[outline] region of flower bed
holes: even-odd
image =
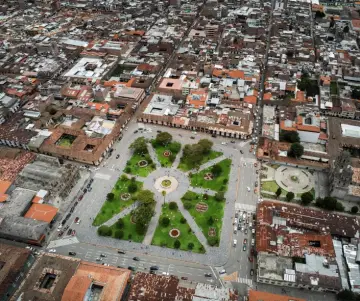
[[[169,232],[169,236],[173,238],[176,238],[180,236],[180,230],[174,228],[173,230],[172,228]]]
[[[141,167],[145,167],[149,164],[148,163],[146,160],[142,160],[138,162],[138,166]]]
[[[161,182],[161,186],[164,188],[166,188],[170,187],[172,183],[171,182],[170,180],[166,179]]]
[[[211,173],[206,173],[204,176],[204,180],[208,181],[213,180],[213,174]]]
[[[125,193],[121,194],[120,198],[124,201],[128,201],[131,197],[131,194],[129,193]]]
[[[200,202],[201,203],[197,203],[195,207],[196,211],[202,213],[206,212],[208,209],[208,205],[206,203]]]
[[[164,158],[165,157],[168,157],[172,154],[171,151],[167,150],[166,149],[163,153]]]

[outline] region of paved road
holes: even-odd
[[[127,268],[130,266],[135,267],[136,271],[149,272],[150,266],[156,266],[160,269],[155,272],[158,274],[168,273],[180,277],[187,277],[188,280],[220,286],[221,284],[218,273],[209,266],[193,263],[165,258],[154,255],[149,255],[132,251],[128,252],[125,254],[119,254],[117,249],[97,245],[82,243],[78,243],[76,244],[70,244],[56,247],[56,253],[69,256],[69,252],[73,252],[77,253],[74,257],[80,258],[87,261],[99,263],[106,263],[118,267]],[[133,260],[134,257],[139,257],[140,261]],[[205,273],[211,274],[211,277],[205,277]],[[105,255],[107,257],[100,257],[101,254]],[[146,252],[145,247],[143,252]]]

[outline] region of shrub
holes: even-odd
[[[119,230],[120,229],[124,228],[124,222],[122,218],[119,218],[117,222],[116,221],[116,226]]]
[[[225,199],[224,194],[224,192],[220,191],[221,192],[217,192],[215,195],[215,200],[219,202],[223,201]]]
[[[228,179],[226,178],[224,179],[223,180],[223,184],[227,184],[228,183]]]
[[[191,250],[194,248],[194,244],[191,242],[189,243],[188,244],[188,249]]]
[[[301,202],[303,205],[307,205],[309,204],[313,201],[314,197],[312,193],[310,192],[306,192],[301,195]]]
[[[131,173],[131,169],[128,165],[125,169],[126,174],[127,173]]]
[[[208,200],[209,196],[206,192],[203,196],[204,201],[205,200]]]
[[[153,163],[151,165],[150,163],[150,167],[153,169],[156,169],[156,165]]]
[[[205,250],[204,247],[202,245],[199,247],[199,250],[202,254]]]
[[[359,210],[358,206],[353,206],[351,209],[351,213],[356,214]]]
[[[215,176],[213,177],[218,177],[221,173],[222,172],[222,168],[221,165],[217,164],[216,164],[212,166],[211,171],[211,173]]]
[[[338,211],[342,211],[341,212],[345,210],[345,209],[342,203],[338,201],[337,201],[335,209]]]
[[[122,174],[120,178],[121,181],[126,182],[129,178],[126,176],[128,175]]]
[[[188,201],[184,202],[184,207],[186,210],[190,210],[192,207],[192,203]]]
[[[169,145],[169,150],[173,153],[177,153],[179,152],[181,148],[181,144],[177,142],[174,142]]]
[[[113,201],[114,197],[114,193],[111,192],[107,194],[107,201]]]
[[[169,161],[172,163],[175,161],[176,157],[175,155],[171,154],[169,157]]]
[[[99,227],[97,231],[97,233],[101,236],[111,236],[112,234],[112,229],[109,227],[105,225],[103,225]]]
[[[132,238],[132,234],[131,233],[128,235],[128,239],[131,240]]]
[[[177,203],[175,202],[170,202],[169,205],[169,209],[172,210],[177,210],[178,208]]]
[[[131,165],[131,163],[129,159],[126,163],[127,166]]]
[[[288,192],[286,195],[286,200],[289,202],[294,199],[295,196],[293,192]]]
[[[208,220],[208,225],[210,225],[210,226],[214,224],[214,219],[211,215]]]
[[[192,230],[189,226],[188,231],[189,235],[192,231]]]
[[[162,226],[167,227],[170,223],[170,219],[167,217],[163,217],[161,221]]]
[[[208,243],[210,246],[214,246],[218,244],[219,243],[219,239],[216,237],[208,237],[208,240],[207,238]]]
[[[137,191],[137,186],[135,182],[131,182],[128,186],[128,191],[129,193],[133,193]]]
[[[124,236],[124,232],[121,230],[116,230],[114,234],[114,237],[118,239],[122,239]]]
[[[181,244],[179,240],[175,240],[174,244],[174,248],[179,249],[181,245]]]
[[[180,223],[185,224],[187,221],[183,216],[180,220]]]

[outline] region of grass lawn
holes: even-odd
[[[222,222],[225,204],[225,201],[219,202],[212,196],[209,196],[207,200],[203,199],[203,195],[195,193],[191,191],[187,191],[183,198],[181,199],[183,203],[190,202],[192,206],[188,211],[192,216],[199,227],[201,228],[204,235],[208,240],[209,234],[208,232],[210,227],[216,228],[216,236],[220,242],[220,237],[222,226]],[[208,206],[208,210],[205,212],[198,212],[195,207],[198,202],[206,203]],[[213,217],[214,223],[211,225],[207,224],[210,217]],[[218,244],[215,245],[218,246]]]
[[[221,174],[211,180],[205,180],[204,178],[205,174],[210,173],[211,173],[211,170],[212,166],[203,170],[198,173],[192,175],[191,178],[191,185],[195,187],[199,187],[206,188],[216,191],[226,191],[227,189],[227,184],[229,179],[229,175],[232,161],[230,159],[227,159],[223,160],[218,163],[222,168]]]
[[[131,217],[131,214],[129,214],[122,218],[124,222],[124,226],[122,229],[118,229],[116,225],[116,223],[111,226],[112,231],[112,235],[114,238],[114,234],[116,230],[122,230],[124,233],[122,240],[132,240],[130,241],[141,243],[143,240],[145,236],[145,234],[143,235],[139,235],[136,231],[136,224],[134,224],[130,221]],[[129,239],[129,234],[131,235]]]
[[[209,161],[219,157],[224,153],[220,152],[219,152],[211,150],[209,154],[204,156],[203,157],[200,164],[201,165]],[[178,168],[179,169],[186,172],[194,168],[194,166],[190,166],[186,163],[181,160],[180,161]]]
[[[120,195],[124,193],[128,193],[127,188],[131,181],[130,179],[123,179],[120,177],[116,183],[114,187],[111,192],[114,194],[114,198],[111,202],[106,200],[93,222],[93,226],[98,226],[102,224],[107,221],[115,215],[121,212],[125,208],[129,206],[135,202],[131,197],[128,201],[121,200]],[[138,188],[137,191],[141,190],[143,183],[136,181],[136,184]],[[136,192],[131,194],[132,197],[136,194]],[[106,196],[104,194],[104,199]]]
[[[191,241],[194,245],[192,252],[200,253],[204,253],[205,251],[203,247],[197,238],[195,234],[193,234],[190,227],[188,223],[182,224],[180,221],[183,216],[182,215],[179,209],[175,210],[170,210],[167,203],[162,208],[162,212],[159,219],[159,223],[155,231],[152,242],[152,245],[155,245],[174,249],[174,241],[179,240],[181,244],[180,246],[180,250],[188,251],[188,245]],[[177,238],[173,238],[169,236],[169,231],[174,228],[180,230],[180,236]],[[162,217],[168,217],[170,220],[170,224],[166,227],[161,224]]]
[[[134,175],[138,175],[142,177],[147,177],[154,169],[155,171],[155,165],[150,162],[147,166],[143,167],[140,167],[138,164],[139,161],[144,160],[145,160],[145,156],[143,157],[139,155],[135,154],[133,154],[133,155],[127,163],[126,168],[125,166],[124,172]],[[127,169],[130,168],[130,170]]]
[[[154,147],[158,160],[160,163],[162,167],[171,167],[173,163],[171,160],[170,156],[166,157],[165,155],[164,157],[164,153],[167,149],[168,152],[172,145],[179,144],[176,142],[171,142],[168,146],[157,145]],[[178,153],[179,152],[174,152],[172,151],[171,153],[173,158],[175,158]]]
[[[277,181],[263,181],[265,182],[261,182],[261,189],[267,191],[271,192],[276,193],[276,192],[279,187],[276,182]]]

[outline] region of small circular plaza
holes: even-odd
[[[282,167],[277,168],[275,172],[275,180],[278,185],[283,189],[287,191],[290,191],[296,194],[301,194],[310,191],[314,187],[314,183],[313,176],[309,171],[301,169],[290,167],[280,166]]]
[[[155,180],[154,186],[157,191],[161,193],[161,192],[165,190],[168,193],[175,191],[177,188],[179,183],[178,182],[176,178],[172,176],[165,176],[167,175],[159,177]]]

